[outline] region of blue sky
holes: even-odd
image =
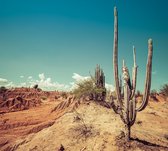
[[[132,46],[135,45],[137,54],[138,74],[138,89],[143,90],[145,77],[147,52],[147,42],[149,38],[153,39],[154,50],[153,61],[152,89],[159,89],[161,85],[168,83],[167,57],[168,55],[168,14],[167,10],[168,2],[167,0],[140,0],[130,0],[126,1],[114,0],[31,0],[27,1],[19,0],[0,0],[0,73],[1,85],[11,82],[16,85],[20,85],[20,83],[28,83],[31,78],[33,82],[44,81],[48,79],[49,83],[52,83],[68,85],[75,80],[74,78],[74,73],[84,76],[89,76],[89,71],[94,74],[94,69],[98,63],[104,70],[106,78],[106,82],[110,84],[114,83],[112,68],[113,25],[113,7],[117,6],[119,13],[119,57],[120,65],[119,69],[121,69],[122,59],[124,58],[130,70],[132,69]]]

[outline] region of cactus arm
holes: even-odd
[[[134,65],[132,71],[132,79],[133,77],[132,84],[132,92],[130,100],[131,99],[132,100],[135,94],[136,88],[137,72],[137,68],[138,68],[136,64],[136,53],[134,45],[133,48],[133,57]]]
[[[152,39],[149,39],[148,42],[148,57],[147,64],[146,73],[145,88],[143,98],[142,104],[140,106],[137,110],[138,111],[142,111],[147,106],[150,92],[151,83],[151,79],[152,65],[152,58],[153,46]]]
[[[117,9],[118,8],[114,7],[114,36],[113,51],[113,64],[114,74],[115,84],[116,90],[115,88],[117,98],[119,105],[120,109],[122,105],[121,100],[121,96],[119,86],[118,70],[118,18]]]

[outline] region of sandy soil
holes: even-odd
[[[138,114],[136,122],[132,128],[132,140],[128,143],[125,142],[123,133],[124,129],[124,125],[120,119],[120,117],[114,113],[112,109],[109,109],[92,102],[85,102],[79,105],[77,109],[72,110],[71,106],[66,108],[58,109],[53,112],[50,112],[63,100],[51,101],[47,100],[43,101],[42,105],[37,107],[22,111],[7,113],[0,116],[0,150],[36,151],[46,151],[59,150],[61,147],[65,149],[65,151],[102,151],[135,150],[139,151],[140,150],[150,151],[155,150],[168,150],[168,103],[163,101],[159,102],[150,102],[147,108],[143,111]]]

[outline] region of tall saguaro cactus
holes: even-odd
[[[136,55],[135,48],[133,45],[133,58],[134,64],[132,70],[132,81],[130,80],[129,71],[125,64],[124,59],[123,62],[122,72],[123,76],[123,83],[124,83],[123,87],[124,91],[124,95],[121,94],[121,88],[122,88],[121,84],[121,80],[119,80],[118,73],[118,14],[116,6],[114,9],[114,35],[113,54],[113,68],[115,83],[115,88],[117,99],[117,103],[114,103],[115,110],[120,116],[125,125],[126,130],[125,132],[126,140],[129,141],[130,139],[130,134],[131,126],[135,123],[136,117],[137,112],[144,110],[148,103],[149,96],[151,83],[151,79],[152,61],[152,54],[153,48],[152,39],[148,39],[148,55],[146,71],[145,87],[144,92],[142,103],[137,109],[135,94],[136,88],[137,74]]]

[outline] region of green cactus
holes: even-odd
[[[106,94],[105,81],[105,76],[103,71],[100,67],[100,65],[97,65],[95,71],[95,79],[94,77],[95,83],[95,93],[93,94],[94,96],[94,100],[99,101],[104,101],[105,99]]]
[[[105,76],[103,71],[100,67],[100,65],[97,65],[95,71],[95,84],[97,88],[105,88]]]
[[[114,7],[114,35],[113,54],[113,65],[115,84],[115,88],[117,99],[117,103],[113,102],[115,110],[120,116],[125,125],[126,130],[125,132],[126,140],[128,141],[130,140],[130,136],[131,126],[135,123],[136,117],[137,112],[144,110],[148,103],[149,96],[150,92],[151,80],[152,60],[152,54],[153,48],[152,39],[148,39],[148,55],[146,72],[145,87],[142,103],[137,109],[135,94],[136,88],[137,73],[136,56],[135,48],[133,45],[133,58],[134,64],[132,70],[132,81],[130,80],[129,71],[125,64],[124,59],[123,62],[122,72],[123,74],[123,87],[121,85],[121,80],[119,80],[118,75],[118,14],[117,9],[118,8]],[[124,95],[122,96],[121,92],[121,88],[123,88],[123,89]]]

